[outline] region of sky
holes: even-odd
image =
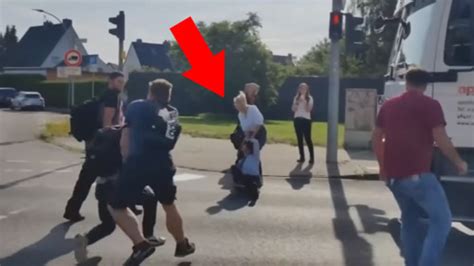
[[[85,46],[89,54],[99,54],[104,61],[116,63],[117,59],[118,42],[116,37],[109,34],[107,30],[114,26],[107,21],[109,17],[116,16],[121,9],[125,12],[126,30],[125,51],[127,51],[131,42],[141,38],[144,42],[161,43],[165,40],[174,40],[169,28],[191,15],[195,22],[202,21],[208,23],[226,20],[232,21],[245,19],[248,12],[255,12],[260,16],[263,26],[260,30],[262,40],[274,54],[286,55],[290,53],[299,57],[303,55],[313,46],[328,35],[328,25],[331,0],[158,0],[0,0],[0,31],[4,32],[6,25],[15,25],[17,29],[17,34],[20,39],[30,26],[41,25],[45,19],[44,15],[30,10],[34,8],[44,9],[60,18],[68,18],[73,20],[73,26],[80,37],[88,40]],[[52,22],[56,21],[48,17]]]

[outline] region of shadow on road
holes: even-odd
[[[341,179],[337,178],[330,178],[329,183],[332,201],[335,211],[335,217],[333,220],[333,225],[336,238],[341,242],[343,250],[344,261],[346,266],[360,266],[358,265],[370,266],[374,265],[373,258],[373,249],[370,243],[360,236],[353,220],[351,219],[349,211],[349,206]],[[327,165],[329,176],[339,176],[339,170],[337,165]]]
[[[474,265],[474,253],[472,252],[474,249],[474,237],[467,234],[463,232],[458,229],[453,227],[448,238],[444,252],[441,265],[452,266],[450,265],[463,266],[470,266]],[[397,245],[400,251],[400,255],[402,256],[402,246],[400,236],[401,224],[398,219],[392,219],[389,224],[390,232],[394,241]],[[425,231],[428,229],[424,227]]]
[[[310,184],[311,179],[313,175],[311,171],[314,165],[309,164],[308,166],[303,169],[303,165],[302,163],[298,163],[294,169],[289,173],[289,178],[285,180],[291,185],[294,190],[299,190],[303,188],[306,185]]]
[[[206,209],[206,212],[211,215],[214,215],[219,213],[223,210],[231,211],[235,211],[244,207],[249,204],[249,198],[244,193],[240,193],[233,191],[233,185],[232,176],[230,173],[226,173],[219,181],[218,184],[221,185],[221,189],[230,191],[230,194],[229,194],[221,200],[217,202],[215,206],[212,206]]]
[[[65,236],[73,223],[66,222],[57,225],[53,228],[52,228],[48,234],[38,241],[26,247],[7,257],[0,259],[0,265],[5,266],[16,266],[21,265],[36,266],[45,265],[50,261],[69,253],[74,249],[74,239],[66,239]]]

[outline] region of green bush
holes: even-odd
[[[38,84],[35,90],[41,93],[45,99],[47,107],[66,108],[68,107],[68,97],[70,100],[69,84],[68,82],[60,83],[43,82]],[[78,104],[88,99],[92,98],[92,82],[82,82],[78,83],[75,83],[74,98],[74,104]],[[105,82],[96,82],[95,86],[94,95],[100,95],[105,89]]]
[[[36,84],[37,84],[45,80],[45,76],[36,74],[26,75],[4,74],[6,75],[0,75],[0,87],[12,87],[18,90],[33,90]]]

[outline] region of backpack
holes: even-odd
[[[94,136],[97,130],[101,128],[101,124],[99,120],[99,115],[101,103],[100,99],[95,98],[87,100],[81,104],[76,106],[71,109],[70,116],[70,133],[78,142],[85,141],[90,141]]]
[[[105,177],[111,176],[115,174],[120,168],[122,163],[122,159],[120,147],[120,142],[123,126],[115,126],[115,127],[103,128],[98,130],[94,136],[86,152],[87,159],[93,166],[98,176]]]

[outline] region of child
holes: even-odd
[[[118,174],[108,177],[99,177],[96,181],[96,192],[95,194],[98,201],[98,210],[101,223],[93,228],[87,233],[83,235],[79,234],[75,237],[77,244],[75,251],[75,258],[80,263],[87,260],[87,246],[92,244],[109,235],[115,230],[116,224],[107,208],[111,195],[114,190],[115,182],[117,178]],[[157,200],[153,191],[148,187],[145,188],[137,204],[143,205],[143,223],[142,223],[144,235],[153,246],[159,246],[164,245],[166,240],[162,237],[156,238],[154,235],[154,229],[156,218]]]
[[[251,199],[250,206],[254,206],[259,197],[259,189],[262,185],[260,171],[260,149],[259,145],[258,140],[253,138],[244,140],[241,149],[243,156],[232,168],[232,173],[234,182],[237,186],[239,185],[244,186],[248,193]]]

